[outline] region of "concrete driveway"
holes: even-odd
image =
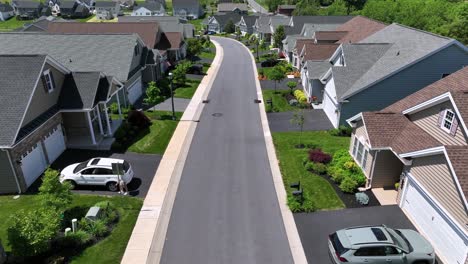
[[[116,153],[105,151],[81,150],[66,150],[50,167],[54,169],[60,170],[71,164],[87,160],[96,157],[108,157],[128,160],[134,171],[134,177],[128,186],[130,195],[144,198],[146,195],[162,156],[161,155],[130,153],[132,152],[122,153]],[[119,192],[110,192],[105,187],[97,186],[79,186],[73,191],[82,194],[107,195],[119,195]]]
[[[323,110],[317,109],[304,109],[304,116],[305,120],[304,125],[304,131],[321,130],[328,130],[333,128],[333,127]],[[295,112],[280,112],[276,113],[267,113],[268,120],[271,132],[276,132],[300,131],[300,128],[298,126],[291,124],[290,120],[292,119]]]
[[[366,225],[379,225],[384,224],[389,227],[402,229],[405,228],[416,230],[414,227],[397,205],[392,205],[388,206],[379,206],[360,208],[347,209],[331,211],[323,211],[306,214],[294,214],[295,220],[305,253],[310,264],[325,264],[332,263],[329,258],[327,241],[328,235],[340,229],[348,227]]]

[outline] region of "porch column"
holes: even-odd
[[[107,125],[108,131],[108,135],[111,136],[112,134],[112,132],[109,119],[107,105],[105,105],[105,113]]]
[[[99,127],[101,135],[104,135],[103,129],[101,116],[101,112],[99,108],[99,103],[96,107],[98,108],[98,115]]]
[[[92,141],[93,145],[96,145],[96,141],[94,131],[92,124],[91,118],[90,116],[90,112],[86,112],[87,116],[88,122],[89,127]]]
[[[118,91],[116,95],[117,99],[118,109],[119,117],[122,121],[122,118],[123,120],[122,115],[120,101],[118,93]]]

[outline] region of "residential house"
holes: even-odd
[[[159,2],[146,2],[133,7],[132,16],[162,16],[166,15],[164,6]]]
[[[306,62],[311,60],[312,61],[325,61],[329,59],[334,54],[336,50],[339,46],[339,44],[324,44],[312,43],[298,39],[297,43],[298,43],[297,47],[301,49],[298,59],[294,62],[298,63],[293,66],[297,69],[302,69]]]
[[[13,7],[11,5],[4,3],[0,3],[0,21],[5,21],[9,19],[9,18],[14,16],[15,14]]]
[[[253,31],[256,36],[261,40],[263,40],[266,42],[271,42],[272,40],[272,36],[275,31],[277,27],[281,25],[287,27],[290,23],[292,18],[283,16],[277,15],[279,16],[259,16],[255,23],[253,27]]]
[[[455,40],[397,24],[392,24],[366,38],[359,43],[342,44],[329,60],[331,68],[318,79],[324,85],[317,90],[323,89],[323,109],[334,127],[345,124],[345,120],[363,111],[379,110],[439,79],[445,74],[453,73],[468,63],[468,48],[459,42]]]
[[[87,6],[83,4],[81,4],[75,1],[62,1],[60,4],[60,12],[62,17],[67,18],[84,18],[89,16],[90,12]]]
[[[161,36],[161,40],[157,43],[156,48],[162,52],[162,54],[166,56],[168,62],[169,62],[168,66],[174,65],[179,61],[186,57],[186,51],[187,47],[182,33],[178,32],[164,32]]]
[[[62,19],[52,16],[42,16],[30,23],[25,24],[22,28],[16,30],[16,31],[23,32],[42,32],[47,31],[47,29],[49,25],[52,21],[58,21],[62,20],[64,21],[66,20]]]
[[[292,16],[293,11],[296,9],[296,5],[278,5],[276,13],[282,15],[288,16]]]
[[[468,216],[467,212],[468,178],[468,131],[467,127],[468,115],[468,66],[458,71],[414,93],[378,112],[363,112],[347,120],[353,128],[350,153],[367,177],[366,188],[380,188],[393,187],[395,183],[399,183],[396,201],[418,230],[422,234],[428,239],[435,249],[436,253],[443,263],[468,263]]]
[[[122,90],[122,84],[114,78],[99,72],[74,72],[50,56],[30,54],[31,55],[0,55],[0,88],[1,94],[0,103],[4,108],[3,114],[0,118],[0,179],[2,183],[0,187],[0,193],[22,193],[37,179],[52,162],[57,159],[66,148],[93,148],[104,142],[109,146],[113,141],[113,134],[121,123],[121,119],[111,122],[107,110],[110,103],[115,99],[119,104],[119,94]]]
[[[230,21],[232,22],[234,26],[240,21],[242,16],[236,13],[225,13],[227,14],[215,15],[209,17],[207,27],[208,31],[213,32],[220,33],[225,32],[225,27],[228,23]]]
[[[189,38],[193,38],[195,34],[195,29],[193,24],[187,23],[186,24],[186,20],[179,17],[169,16],[122,16],[118,18],[118,22],[149,22],[151,21],[158,22],[161,32],[178,32],[182,33],[185,39]]]
[[[77,0],[80,4],[85,5],[90,11],[94,11],[95,10],[95,6],[96,2],[95,0]]]
[[[135,0],[111,0],[114,2],[118,4],[122,8],[126,8],[133,7],[135,4]]]
[[[335,43],[356,43],[381,30],[387,26],[386,24],[363,16],[356,16],[347,22],[339,26],[334,30],[339,31],[349,32],[339,40]]]
[[[245,14],[245,16],[248,12],[248,8],[247,4],[243,3],[219,3],[217,7],[218,14],[219,13],[228,13],[233,12],[239,14]]]
[[[138,34],[125,34],[121,33],[117,34],[47,34],[23,33],[0,33],[0,54],[46,54],[54,58],[60,63],[72,71],[82,72],[93,71],[102,72],[109,76],[113,77],[124,85],[124,91],[121,102],[127,106],[129,103],[134,104],[144,93],[142,75],[147,66],[146,60],[150,52]]]
[[[103,20],[109,20],[117,17],[120,13],[120,5],[118,2],[106,1],[97,1],[95,4],[96,16],[98,19]]]
[[[242,35],[243,36],[247,34],[253,34],[253,27],[258,17],[259,16],[242,16],[240,20],[236,25],[237,29],[238,27]]]
[[[181,17],[185,19],[197,19],[202,16],[203,16],[204,12],[199,0],[174,0],[172,1],[173,9],[173,15]]]
[[[48,9],[46,5],[45,7],[41,2],[32,1],[20,0],[15,0],[17,1],[12,1],[12,7],[14,8],[15,14],[18,18],[23,19],[31,19],[38,18],[43,15],[49,15],[47,14],[51,12],[47,12]],[[44,10],[46,10],[45,14]]]
[[[57,16],[61,15],[59,3],[57,0],[50,0],[47,2],[49,9],[50,7],[51,15],[53,16]]]

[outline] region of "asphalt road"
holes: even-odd
[[[205,106],[191,145],[182,175],[170,220],[162,256],[161,263],[179,264],[238,263],[246,264],[250,263],[287,264],[293,262],[279,208],[274,187],[261,126],[259,108],[254,102],[256,95],[255,80],[250,56],[247,50],[233,40],[212,37],[218,41],[224,49],[224,58],[209,96],[210,102]]]

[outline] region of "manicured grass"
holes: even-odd
[[[216,52],[212,52],[211,50],[209,51],[204,51],[199,54],[200,59],[201,58],[210,59],[214,59],[214,58],[216,54]],[[211,49],[211,44],[210,47]]]
[[[278,159],[283,179],[288,195],[291,195],[291,191],[290,184],[296,182],[300,181],[302,189],[308,193],[314,204],[317,210],[336,209],[345,207],[343,203],[335,192],[332,186],[325,179],[306,170],[302,163],[303,158],[307,156],[308,149],[313,146],[320,148],[325,152],[331,154],[341,149],[346,149],[349,147],[350,137],[337,137],[329,135],[327,131],[307,131],[302,133],[302,141],[299,142],[300,132],[276,132],[272,133]],[[300,149],[296,148],[300,143],[305,144],[306,148]]]
[[[112,231],[110,235],[96,244],[86,249],[79,255],[73,258],[72,263],[118,263],[122,257],[136,221],[140,209],[142,205],[142,200],[137,198],[116,196],[112,197],[97,196],[91,195],[80,195],[74,194],[72,205],[68,208],[79,207],[90,207],[99,202],[109,200],[118,208],[120,217],[117,225]],[[26,210],[30,210],[39,206],[38,202],[35,195],[22,195],[14,201],[13,196],[0,196],[0,216],[2,220],[0,223],[0,238],[6,251],[12,250],[8,243],[7,229],[11,224],[9,217],[12,213],[22,209]]]
[[[185,87],[180,87],[176,89],[174,93],[174,97],[180,98],[191,99],[196,91],[201,81],[202,80],[188,79]]]
[[[94,15],[84,18],[75,19],[75,21],[80,22],[87,22],[92,19],[95,19],[95,15]]]
[[[172,112],[161,111],[157,111],[151,112],[144,112],[148,117],[152,119],[152,124],[148,130],[142,131],[135,137],[139,139],[131,145],[127,150],[133,152],[140,153],[163,154],[166,149],[169,142],[177,126],[179,120],[183,113],[176,113],[177,121],[171,120]]]
[[[166,7],[165,9],[167,14],[168,12],[168,15],[172,15],[173,9],[173,7],[172,0],[166,0]],[[141,1],[144,2],[146,1]]]
[[[97,16],[93,16],[87,20],[85,21],[88,22],[101,22],[110,23],[114,22],[112,23],[118,22],[118,18],[116,17],[110,20],[101,20],[96,17]]]
[[[15,29],[23,27],[23,25],[28,24],[26,23],[31,23],[34,21],[32,20],[17,20],[14,16],[6,21],[0,21],[0,31],[11,31]]]
[[[264,101],[265,101],[265,110],[268,112],[282,112],[293,111],[299,109],[298,107],[293,106],[289,105],[289,103],[285,97],[285,95],[289,93],[289,90],[283,90],[275,92],[274,90],[262,90],[263,96]],[[268,99],[272,99],[273,107],[273,109],[271,109],[269,104],[266,103]]]

